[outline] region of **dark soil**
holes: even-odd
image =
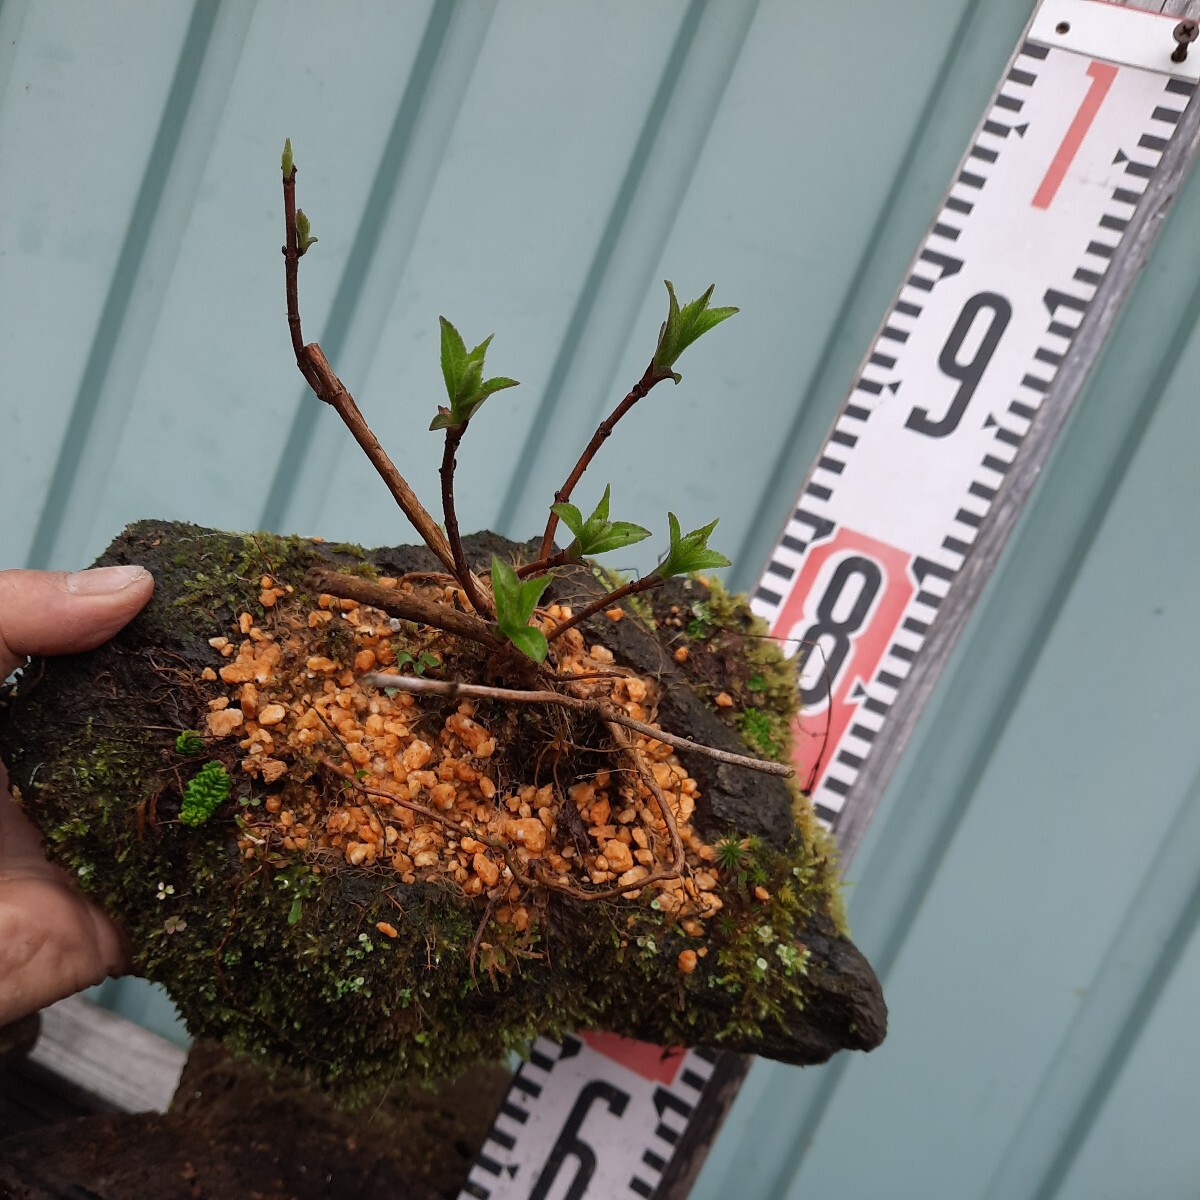
[[[509,1072],[499,1067],[477,1069],[459,1084],[432,1091],[396,1086],[381,1103],[356,1113],[345,1113],[286,1073],[271,1079],[264,1071],[230,1059],[215,1043],[199,1043],[190,1054],[171,1111],[165,1114],[108,1114],[69,1121],[0,1141],[0,1197],[16,1200],[323,1200],[347,1196],[359,1200],[449,1200],[457,1196],[509,1083]]]

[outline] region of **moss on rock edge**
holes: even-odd
[[[48,661],[23,676],[0,717],[0,746],[27,810],[46,835],[49,849],[126,928],[138,973],[167,986],[194,1035],[214,1037],[257,1058],[289,1064],[326,1086],[354,1093],[404,1075],[435,1080],[528,1043],[535,1036],[596,1027],[665,1044],[705,1044],[803,1063],[821,1061],[840,1047],[870,1048],[883,1037],[885,1015],[875,976],[841,931],[837,878],[811,812],[780,784],[700,763],[702,819],[715,834],[745,842],[745,862],[719,879],[725,907],[706,933],[707,954],[691,974],[676,967],[679,951],[700,945],[667,914],[635,901],[585,903],[555,893],[542,896],[536,941],[514,946],[494,925],[486,904],[442,884],[403,885],[389,869],[347,869],[317,874],[301,854],[273,864],[244,861],[236,847],[244,812],[268,791],[228,762],[234,794],[202,827],[187,828],[176,821],[186,784],[200,765],[175,747],[181,731],[202,727],[208,703],[220,690],[199,680],[212,655],[207,639],[247,611],[265,619],[259,579],[265,572],[302,590],[305,570],[317,564],[397,574],[436,567],[425,549],[328,549],[300,539],[220,533],[191,526],[143,523],[126,530],[100,562],[142,561],[157,577],[156,599],[112,644],[86,655]],[[672,658],[677,629],[660,624],[654,637],[638,622],[596,622],[596,631],[621,662],[665,680],[664,725],[704,742],[741,745],[704,697],[708,684],[677,669]],[[782,663],[727,652],[726,691],[755,698],[760,712],[777,703],[780,687],[750,687],[750,678],[784,670]],[[714,631],[747,621],[745,606],[726,597],[709,608]],[[518,549],[487,534],[470,543],[479,561]],[[569,576],[556,586],[566,596],[587,581]],[[396,929],[395,939],[378,932],[379,922]]]

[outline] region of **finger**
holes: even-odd
[[[154,590],[153,576],[142,566],[111,566],[73,573],[16,570],[0,572],[0,680],[22,664],[28,655],[76,653],[90,650],[110,638],[144,607]]]

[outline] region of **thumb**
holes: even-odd
[[[24,663],[26,656],[74,653],[91,650],[114,635],[146,605],[154,589],[154,578],[143,566],[129,565],[97,568],[74,573],[13,570],[0,572],[0,681]]]

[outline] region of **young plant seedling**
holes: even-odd
[[[668,1045],[709,1045],[806,1064],[881,1040],[886,1020],[877,980],[844,933],[829,843],[788,778],[796,673],[740,599],[696,575],[729,563],[710,543],[715,519],[686,532],[671,511],[658,564],[639,579],[615,581],[591,560],[646,541],[648,529],[615,517],[610,485],[589,513],[572,496],[618,422],[677,369],[686,349],[736,310],[711,306],[712,290],[683,305],[669,282],[667,312],[641,377],[597,428],[549,501],[541,537],[522,546],[486,533],[463,538],[455,507],[456,450],[488,400],[516,382],[488,372],[491,336],[473,344],[443,317],[439,337],[445,396],[429,423],[441,442],[441,517],[428,511],[384,449],[318,344],[304,342],[298,294],[299,261],[317,242],[296,201],[296,168],[290,142],[282,155],[287,323],[298,367],[318,398],[337,412],[425,544],[371,549],[266,533],[243,535],[155,521],[129,527],[103,561],[148,563],[157,584],[148,608],[113,641],[83,657],[48,660],[0,710],[0,748],[52,855],[125,927],[136,971],[168,988],[194,1034],[293,1065],[337,1089],[386,1084],[401,1073],[432,1080],[527,1045],[533,1035],[599,1028]]]

